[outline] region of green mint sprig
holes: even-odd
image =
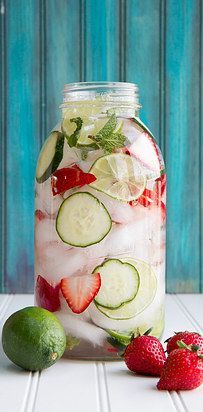
[[[77,145],[77,141],[79,137],[79,133],[82,127],[83,121],[80,117],[78,117],[70,119],[70,122],[72,122],[76,124],[76,129],[72,135],[68,136],[66,136],[66,138],[70,147],[75,147]]]
[[[112,114],[109,119],[107,123],[104,126],[96,135],[91,137],[93,141],[95,141],[98,145],[101,148],[107,153],[112,153],[114,149],[118,148],[123,147],[125,142],[126,138],[120,131],[114,132],[116,128],[117,124],[117,119],[115,114]]]

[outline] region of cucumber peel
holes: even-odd
[[[106,329],[106,332],[117,342],[118,342],[123,345],[127,346],[131,341],[134,336],[134,331],[130,330],[130,331],[123,332],[109,329]]]
[[[53,131],[49,136],[47,140],[42,148],[39,158],[36,171],[36,179],[38,183],[42,183],[46,181],[57,168],[59,165],[63,157],[64,137],[64,136],[61,132],[57,131]]]
[[[134,123],[136,123],[140,128],[142,132],[144,130],[146,132],[155,140],[155,137],[154,136],[147,126],[143,123],[139,117],[136,117],[132,119]]]

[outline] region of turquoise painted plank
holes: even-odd
[[[119,1],[115,0],[87,0],[84,2],[83,11],[84,51],[83,74],[83,79],[86,81],[119,81]]]
[[[45,7],[45,54],[44,58],[45,72],[45,78],[44,78],[46,94],[45,108],[46,114],[46,124],[45,131],[47,132],[54,127],[60,118],[60,113],[59,106],[62,102],[62,91],[65,83],[76,82],[80,81],[80,59],[81,51],[80,2],[79,0],[47,0]]]
[[[199,0],[183,0],[185,1],[168,0],[167,4],[166,17],[166,158],[169,181],[168,188],[168,233],[167,237],[168,247],[168,254],[167,265],[168,277],[167,284],[169,292],[198,292],[200,285],[200,221],[199,198],[200,139],[199,130],[199,69],[200,31]]]
[[[37,155],[39,148],[39,79],[39,1],[27,0],[6,0],[6,29],[7,51],[6,59],[7,71],[7,102],[6,113],[7,131],[6,142],[7,148],[6,169],[6,202],[7,212],[6,219],[7,223],[5,289],[10,292],[24,292],[33,290],[33,217],[34,195],[34,174]]]
[[[142,106],[141,117],[151,128],[165,149],[168,174],[168,255],[167,264],[169,292],[194,292],[200,290],[200,268],[203,260],[200,251],[203,241],[200,245],[200,227],[203,222],[200,204],[203,180],[200,153],[200,121],[203,117],[200,90],[200,80],[202,89],[202,43],[203,35],[199,33],[202,26],[202,0],[152,0],[102,0],[15,0],[6,0],[6,13],[1,13],[1,56],[6,58],[1,60],[1,110],[3,114],[1,147],[3,159],[1,166],[1,250],[5,248],[2,271],[4,291],[31,291],[33,283],[33,187],[35,166],[40,144],[44,139],[47,131],[54,126],[59,117],[58,107],[63,98],[61,92],[64,83],[82,80],[123,80],[135,82],[139,85]]]
[[[0,194],[1,192],[0,201],[0,292],[3,291],[4,281],[3,274],[5,271],[5,234],[6,220],[5,216],[6,212],[5,195],[5,175],[6,163],[5,165],[6,157],[6,124],[5,120],[6,98],[6,67],[4,58],[6,49],[5,26],[5,10],[4,3],[3,0],[1,5],[0,24],[0,57],[0,76],[1,80],[0,85],[0,111],[1,115],[0,132],[0,151],[1,155],[0,162]]]
[[[200,0],[200,17],[201,25],[200,40],[201,38],[200,45],[200,103],[199,101],[200,109],[200,143],[201,147],[200,158],[200,167],[199,171],[200,175],[200,185],[199,189],[200,193],[200,208],[199,212],[200,214],[201,228],[200,249],[201,256],[200,263],[201,283],[200,288],[200,292],[203,292],[203,23],[202,25],[203,19],[203,4]]]
[[[126,39],[123,40],[126,45],[126,51],[123,57],[125,60],[125,80],[136,83],[139,87],[140,93],[140,100],[142,107],[140,114],[141,119],[147,124],[159,141],[160,135],[160,120],[161,116],[160,109],[160,81],[160,75],[161,67],[160,63],[161,53],[160,24],[160,20],[161,4],[160,0],[129,0],[124,3],[126,7]]]

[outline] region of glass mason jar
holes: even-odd
[[[120,350],[129,343],[131,336],[141,334],[151,329],[150,334],[160,338],[164,325],[164,300],[166,189],[166,176],[162,155],[151,132],[139,119],[139,105],[136,85],[129,83],[118,83],[101,82],[97,83],[77,83],[65,85],[61,121],[50,133],[41,150],[36,171],[35,246],[35,304],[55,313],[64,326],[67,336],[67,356],[74,358],[83,358],[114,359],[119,357]]]

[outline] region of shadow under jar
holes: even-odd
[[[137,88],[135,84],[123,83],[95,82],[96,83],[75,83],[65,85],[61,121],[50,133],[40,152],[36,173],[35,221],[35,304],[55,313],[64,326],[67,337],[67,356],[71,358],[118,359],[120,351],[129,343],[132,335],[142,334],[151,328],[151,335],[161,337],[164,325],[165,258],[166,179],[165,168],[161,153],[151,132],[139,119],[139,107]]]

